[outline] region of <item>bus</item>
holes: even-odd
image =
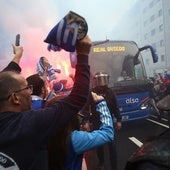
[[[115,92],[122,117],[122,121],[129,121],[149,117],[151,110],[151,105],[149,104],[150,98],[150,82],[147,77],[145,67],[143,60],[143,52],[150,56],[154,64],[158,61],[158,57],[153,47],[149,45],[139,48],[137,44],[133,41],[117,41],[108,40],[104,41],[99,41],[93,42],[89,56],[89,61],[91,72],[92,80],[95,73],[103,71],[109,75],[109,87]],[[91,79],[91,87],[93,87],[93,82]]]

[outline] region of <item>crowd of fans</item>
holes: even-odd
[[[150,81],[153,85],[153,94],[155,101],[159,101],[160,100],[167,95],[170,94],[170,74],[166,71],[163,73],[158,73],[153,76],[155,77],[150,77]]]

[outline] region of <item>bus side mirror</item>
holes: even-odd
[[[150,47],[151,52],[153,59],[154,64],[155,63],[158,62],[158,56],[156,50],[156,49],[151,46]]]
[[[140,52],[149,48],[151,52],[153,61],[154,63],[158,62],[158,56],[156,52],[156,49],[151,46],[152,45],[149,45],[145,46],[141,48],[139,48],[139,52]]]

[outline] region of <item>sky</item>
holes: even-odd
[[[69,58],[68,54],[64,51],[58,52],[49,52],[47,49],[47,44],[43,42],[50,30],[70,11],[75,12],[85,18],[88,24],[88,34],[92,41],[100,40],[104,40],[107,38],[112,39],[115,37],[111,37],[113,28],[115,27],[117,23],[126,13],[135,2],[135,0],[22,0],[1,0],[0,5],[1,6],[0,15],[0,69],[4,68],[6,64],[10,61],[13,55],[11,44],[15,42],[15,37],[18,32],[21,36],[21,44],[24,48],[23,56],[21,62],[21,66],[23,69],[22,73],[26,76],[35,72],[36,68],[36,64],[41,56],[46,56],[54,67],[63,67],[65,61],[69,65]]]

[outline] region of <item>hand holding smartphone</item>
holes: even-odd
[[[19,46],[20,44],[20,34],[17,34],[15,38],[15,46]],[[13,45],[13,52],[15,55],[15,47]]]
[[[20,34],[17,34],[16,37],[15,41],[15,45],[18,46],[20,45]]]

